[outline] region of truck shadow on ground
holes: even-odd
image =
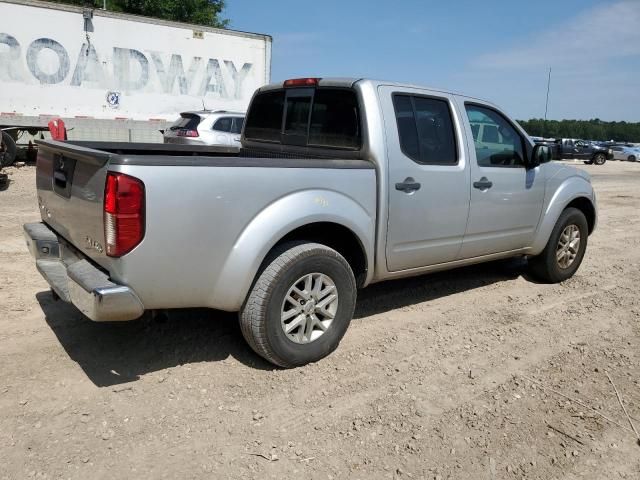
[[[55,301],[50,292],[44,291],[36,295],[50,327],[71,359],[77,362],[95,386],[104,387],[135,381],[145,374],[184,364],[221,361],[231,357],[254,369],[271,370],[276,368],[254,353],[243,339],[235,314],[204,309],[182,310],[172,311],[167,321],[145,320],[117,323],[98,323],[88,320],[72,306],[61,301]],[[515,278],[524,274],[525,263],[521,260],[496,262],[418,277],[376,284],[360,292],[354,318],[361,319],[376,314],[451,295]]]
[[[528,281],[538,283],[528,275],[526,259],[514,258],[475,265],[421,276],[383,282],[375,284],[359,292],[358,301],[354,315],[354,319],[358,319],[423,302],[429,301],[508,280],[512,280],[522,276]]]
[[[236,314],[205,309],[179,310],[173,311],[163,320],[144,319],[128,322],[96,323],[86,318],[72,306],[62,301],[55,301],[50,292],[44,291],[35,295],[46,317],[46,321],[71,359],[77,363],[96,386],[102,387],[135,381],[145,374],[185,364],[222,361],[232,357],[244,364],[256,369],[271,370],[275,367],[261,358],[248,347],[241,334]]]

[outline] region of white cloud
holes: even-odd
[[[473,62],[473,66],[491,68],[536,68],[542,66],[583,66],[587,63],[640,55],[640,0],[626,0],[596,7],[578,14],[567,21],[556,25],[529,38],[524,42],[500,51],[482,55]]]

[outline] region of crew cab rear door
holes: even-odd
[[[469,178],[468,161],[463,141],[463,131],[451,97],[444,93],[390,86],[379,86],[379,93],[384,119],[388,161],[388,216],[386,254],[388,271],[398,271],[438,264],[456,259],[461,247],[469,210]]]

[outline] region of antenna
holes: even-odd
[[[546,125],[547,119],[548,106],[549,98],[550,85],[551,73],[551,67],[549,67],[547,88],[546,97],[545,110],[544,119],[542,131],[542,135],[541,135],[544,139],[544,133]]]
[[[202,101],[203,110],[207,110],[205,105],[204,98],[200,101]]]

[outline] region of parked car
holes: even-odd
[[[24,225],[27,244],[38,268],[57,296],[73,304],[94,321],[133,320],[147,311],[198,306],[238,312],[242,332],[249,345],[269,362],[291,368],[321,359],[335,349],[351,323],[358,289],[377,282],[516,256],[527,257],[532,273],[545,282],[561,282],[573,276],[583,260],[589,236],[596,226],[596,198],[588,173],[564,164],[551,162],[548,146],[534,144],[523,129],[496,106],[474,98],[402,84],[369,80],[306,78],[260,87],[252,98],[242,138],[242,152],[234,155],[194,148],[191,156],[179,145],[118,144],[41,141],[36,180],[42,222]],[[498,137],[473,136],[474,123],[494,128]],[[181,155],[171,155],[171,148],[180,149]]]
[[[204,145],[219,145],[240,147],[240,137],[245,115],[242,113],[222,111],[193,111],[181,113],[179,119],[168,129],[163,132],[164,143],[177,144]]]
[[[579,159],[583,160],[585,164],[603,165],[606,161],[613,159],[613,151],[609,148],[605,147],[579,139],[562,138],[556,140],[557,147],[556,152],[556,159]]]
[[[615,160],[637,161],[640,157],[640,148],[636,147],[624,146],[615,145],[610,147],[613,152],[613,156]]]
[[[558,143],[556,143],[555,139],[544,138],[540,137],[530,137],[533,142],[537,145],[544,145],[549,147],[551,154],[551,158],[555,160],[560,160],[560,148]]]

